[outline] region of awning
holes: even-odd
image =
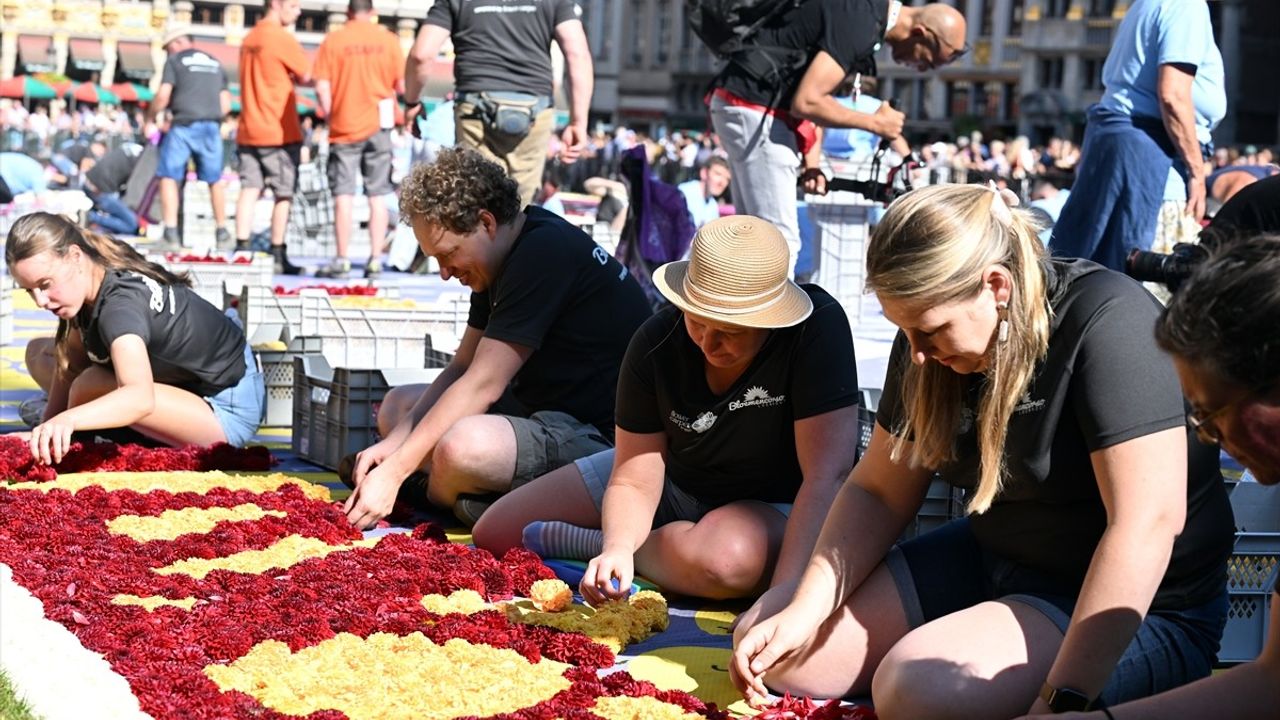
[[[53,51],[52,38],[45,36],[19,36],[18,48],[20,64],[25,67],[28,73],[43,72],[53,72],[55,68],[56,59]]]
[[[90,39],[70,39],[69,46],[68,63],[69,67],[88,72],[97,72],[105,69],[105,61],[100,40]]]
[[[194,43],[195,48],[204,51],[221,63],[226,74],[228,82],[239,82],[239,59],[240,47],[207,41],[199,41]]]
[[[155,70],[150,45],[142,43],[120,42],[118,46],[118,56],[117,75],[133,81],[139,81],[145,83],[153,77]]]

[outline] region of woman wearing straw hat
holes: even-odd
[[[690,260],[662,265],[654,275],[655,286],[673,304],[647,321],[633,337],[622,366],[617,392],[617,447],[554,471],[498,500],[473,528],[476,545],[500,553],[521,543],[547,557],[591,559],[580,589],[591,603],[625,595],[637,570],[669,591],[716,599],[749,596],[781,582],[794,581],[811,551],[826,512],[856,456],[858,387],[851,335],[846,313],[828,293],[813,285],[799,286],[788,279],[789,250],[780,232],[769,223],[751,216],[732,216],[707,223],[693,239]]]
[[[1152,330],[1161,308],[1135,281],[1085,260],[1048,260],[1032,223],[1011,193],[972,185],[943,185],[915,190],[894,203],[868,243],[867,278],[887,317],[899,327],[870,446],[841,490],[795,592],[766,594],[737,625],[731,674],[749,699],[770,690],[829,697],[871,693],[880,718],[1002,718],[1099,707],[1180,685],[1210,673],[1226,619],[1225,564],[1234,530],[1213,447],[1199,444],[1185,426],[1184,402],[1172,362],[1156,347]],[[934,473],[968,492],[968,516],[899,545],[893,543],[917,511]]]

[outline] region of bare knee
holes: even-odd
[[[486,443],[477,433],[472,431],[464,419],[447,431],[436,444],[431,461],[431,478],[428,484],[428,498],[432,503],[444,507],[452,507],[459,494],[472,490],[467,481],[472,477],[485,452]]]
[[[711,542],[697,540],[685,543],[676,543],[675,547],[688,548],[688,554],[683,559],[689,571],[687,575],[693,584],[686,592],[710,599],[724,599],[744,597],[761,590],[771,555],[761,544],[734,534],[715,533]]]
[[[888,653],[874,674],[872,685],[872,694],[878,716],[884,720],[895,720],[917,718],[944,718],[954,716],[957,698],[962,691],[961,668],[946,660],[896,648]]]
[[[420,397],[424,388],[418,384],[393,388],[387,393],[379,407],[377,417],[377,424],[380,435],[384,437],[390,434],[409,412]]]

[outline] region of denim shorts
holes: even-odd
[[[245,348],[246,373],[237,384],[205,398],[213,411],[224,432],[228,444],[239,447],[244,447],[256,433],[261,423],[265,409],[265,384],[251,347],[246,341]]]
[[[172,125],[160,143],[157,176],[181,181],[185,179],[188,162],[193,156],[196,162],[197,180],[208,183],[218,182],[221,178],[223,167],[223,148],[219,122],[207,120],[184,125]]]
[[[1061,588],[1062,583],[1047,575],[997,556],[980,546],[967,519],[959,519],[893,548],[886,561],[912,628],[986,601],[1001,600],[1021,602],[1047,616],[1065,635],[1077,600],[1077,593]],[[1116,666],[1099,699],[1108,706],[1162,692],[1210,675],[1226,622],[1228,601],[1225,586],[1220,595],[1202,605],[1180,610],[1154,610],[1149,612]]]
[[[512,489],[518,487],[546,473],[573,462],[577,459],[611,447],[610,443],[595,426],[578,420],[569,414],[557,411],[538,411],[526,418],[502,414],[512,425],[516,440],[516,461]]]
[[[663,491],[652,524],[655,528],[676,521],[696,522],[718,506],[697,499],[680,488],[667,477],[664,481]],[[574,461],[583,477],[585,485],[597,509],[602,511],[603,499],[612,471],[615,452],[612,448]],[[788,518],[793,507],[792,503],[766,503]]]

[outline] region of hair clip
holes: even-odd
[[[1013,218],[1009,208],[1015,207],[1021,204],[1017,195],[1007,188],[998,188],[993,181],[988,181],[986,188],[996,195],[998,201],[992,201],[992,213],[1005,224],[1012,224]]]

